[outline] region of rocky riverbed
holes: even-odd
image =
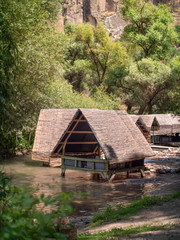
[[[145,161],[146,173],[150,172],[153,173],[153,172],[162,174],[171,173],[179,173],[180,171],[180,148],[173,148],[171,147],[167,149],[160,151],[154,151],[155,155],[153,158],[150,158]]]

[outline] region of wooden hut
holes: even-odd
[[[179,135],[180,133],[180,117],[172,114],[154,114],[150,115],[140,115],[148,130],[150,130],[151,138],[151,142],[155,143],[154,144],[173,145],[173,142],[177,142],[180,141]]]
[[[55,146],[51,154],[51,157],[60,158],[62,159],[62,175],[64,175],[66,169],[70,169],[95,173],[100,173],[105,178],[110,178],[114,173],[124,171],[128,172],[132,170],[138,169],[140,170],[144,168],[144,159],[147,155],[152,157],[153,153],[149,145],[141,132],[129,116],[125,113],[120,111],[91,109],[78,109],[62,136],[59,134],[59,141]]]
[[[61,162],[59,158],[51,158],[51,153],[54,147],[57,143],[60,137],[63,133],[72,119],[77,109],[41,109],[36,130],[34,143],[32,153],[32,159],[34,160],[41,161],[45,164],[43,165],[54,166],[60,166]]]
[[[172,142],[173,142],[172,145],[176,146],[180,146],[180,116],[174,115],[173,114],[171,115],[172,119],[172,124],[173,122],[172,129],[173,127],[172,131],[173,133]]]
[[[150,135],[149,138],[149,143],[154,143],[155,141],[155,137],[154,137],[157,133],[160,128],[160,125],[155,115],[140,115],[141,118],[147,130],[147,132],[148,130]]]
[[[141,116],[137,115],[129,115],[140,130],[146,139],[148,143],[151,143],[151,132],[150,128],[147,127],[147,126],[144,122]]]
[[[180,120],[179,116],[176,116],[172,114],[157,114],[153,116],[155,116],[159,124],[160,128],[153,134],[155,135],[154,139],[155,143],[157,143],[167,145],[173,145],[173,142],[177,142],[180,141],[179,137],[180,131]]]
[[[172,125],[173,129],[172,130],[173,134],[178,134],[179,136],[180,132],[180,116],[172,114],[171,116],[172,120]]]

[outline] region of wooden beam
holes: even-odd
[[[96,153],[98,149],[99,144],[98,146],[97,144],[96,148],[95,148],[93,153]]]
[[[82,156],[82,155],[86,156],[87,154],[87,156],[91,155],[95,155],[95,153],[93,152],[67,152],[65,153],[69,155],[72,156],[70,155],[75,156],[73,155],[78,156]],[[59,159],[62,154],[60,154],[54,153],[56,154],[52,154],[51,157],[52,158],[58,158],[59,156]]]
[[[83,116],[82,113],[81,115],[77,121],[76,122],[74,126],[70,132],[69,130],[69,133],[64,143],[64,147],[65,147],[67,142],[73,131],[76,127]],[[61,150],[63,146],[63,144],[62,144],[57,153],[59,153]]]
[[[72,145],[81,144],[96,144],[99,142],[60,142],[60,144]]]
[[[74,133],[77,134],[93,134],[93,132],[91,131],[73,131],[72,134]],[[71,133],[71,131],[67,131],[66,133]]]
[[[78,120],[80,119],[76,119],[72,121],[75,122],[86,122],[86,120],[81,120],[83,119]]]
[[[92,162],[96,162],[107,163],[107,160],[99,159],[94,158],[96,159],[84,158],[82,158],[74,157],[66,155],[64,156],[65,155],[61,155],[61,158],[64,159],[75,160],[73,161],[77,160],[82,161]]]

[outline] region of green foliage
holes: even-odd
[[[129,21],[129,24],[125,28],[123,33],[122,38],[125,41],[132,52],[132,49],[136,49],[136,56],[136,57],[140,58],[147,57],[151,57],[157,59],[171,58],[171,52],[177,38],[177,34],[171,26],[170,24],[174,21],[170,13],[170,9],[165,5],[160,4],[157,6],[153,5],[150,1],[140,0],[122,0],[123,7],[121,8],[121,12],[123,15],[125,20]],[[139,49],[134,48],[137,46],[140,48]],[[137,55],[137,51],[139,52]]]
[[[70,59],[72,59],[70,63],[73,66],[76,60],[82,59],[86,62],[89,75],[86,79],[90,88],[93,84],[96,86],[101,86],[104,82],[108,71],[115,66],[121,65],[123,61],[127,59],[127,55],[125,49],[120,42],[114,42],[112,38],[109,37],[102,23],[99,23],[96,28],[88,23],[83,23],[85,24],[75,25],[72,36],[73,47],[81,46],[81,52],[79,53],[69,55]]]
[[[25,0],[21,1],[15,0],[2,0],[0,3],[0,46],[1,50],[0,59],[0,104],[0,152],[8,151],[12,151],[17,147],[19,131],[24,135],[21,139],[25,140],[28,136],[32,136],[39,111],[43,106],[47,106],[48,101],[45,95],[45,89],[52,79],[52,74],[54,65],[50,67],[52,61],[46,64],[48,60],[52,60],[52,54],[58,53],[60,52],[52,48],[56,37],[52,33],[52,29],[49,28],[48,23],[50,24],[59,10],[59,6],[57,6],[58,0],[48,1],[50,0]],[[28,138],[27,144],[23,143],[22,145],[31,145],[31,139]],[[48,44],[51,44],[51,48],[47,49]],[[60,54],[58,58],[62,58]],[[17,79],[13,79],[15,75]]]
[[[144,208],[153,206],[154,205],[160,205],[166,202],[170,201],[174,199],[180,198],[180,191],[178,191],[174,193],[169,195],[161,196],[145,196],[138,200],[135,200],[127,206],[125,207],[120,206],[115,209],[110,206],[108,206],[104,212],[100,213],[94,215],[91,226],[101,225],[101,224],[109,222],[117,221],[123,219],[127,219],[131,216],[134,215],[140,210]]]
[[[127,235],[129,239],[129,235],[131,234],[134,234],[147,232],[152,231],[164,230],[168,228],[176,227],[176,225],[174,224],[165,224],[155,225],[154,227],[153,223],[151,224],[145,224],[141,226],[135,227],[130,227],[122,229],[112,229],[111,231],[105,232],[99,232],[94,234],[90,234],[86,233],[85,234],[81,234],[78,236],[78,240],[102,240],[115,239],[111,237],[120,237],[126,235]]]
[[[12,80],[14,80],[15,71],[16,59],[17,51],[16,44],[11,33],[10,28],[10,24],[6,18],[5,17],[1,3],[0,4],[0,135],[4,124],[4,121],[7,110],[7,105],[9,104],[10,98],[12,94]]]
[[[171,109],[171,111],[175,113],[180,114],[180,56],[175,56],[169,63],[169,65],[172,70],[173,78],[177,80],[176,81],[173,85],[170,91],[168,91],[168,102],[167,100],[166,105],[167,109]]]
[[[65,26],[64,27],[65,34],[69,36],[74,33],[75,29],[74,23],[73,25],[71,22],[66,22]]]
[[[24,240],[45,239],[66,239],[65,235],[62,232],[63,225],[61,219],[73,211],[70,204],[73,198],[73,194],[67,193],[63,193],[56,195],[52,195],[44,196],[44,194],[38,196],[29,189],[13,187],[10,186],[9,180],[4,173],[0,172],[0,239],[5,240],[13,239],[15,240],[20,239]]]
[[[177,32],[178,36],[178,38],[177,45],[180,46],[180,25],[175,25],[175,31]]]
[[[80,94],[73,90],[72,85],[69,84],[65,81],[56,81],[52,83],[50,87],[49,92],[50,99],[53,99],[53,103],[55,108],[89,108],[110,109],[117,109],[120,105],[121,102],[119,98],[106,94],[104,90],[100,88],[95,89],[93,94],[90,96],[86,95],[82,93]]]
[[[141,114],[144,112],[152,113],[153,109],[158,105],[158,101],[160,101],[162,95],[166,95],[165,93],[173,87],[174,80],[171,68],[160,62],[149,58],[147,59],[143,59],[135,64],[130,65],[129,74],[125,78],[121,80],[121,86],[123,87],[126,94],[126,98],[131,102],[133,106],[140,106],[139,113],[137,114]],[[127,94],[128,91],[128,96]]]

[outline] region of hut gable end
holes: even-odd
[[[58,142],[53,151],[52,154],[65,155],[63,154],[74,155],[98,155],[98,146],[100,145],[99,141],[96,137],[91,126],[90,125],[81,110],[79,109],[76,113]]]

